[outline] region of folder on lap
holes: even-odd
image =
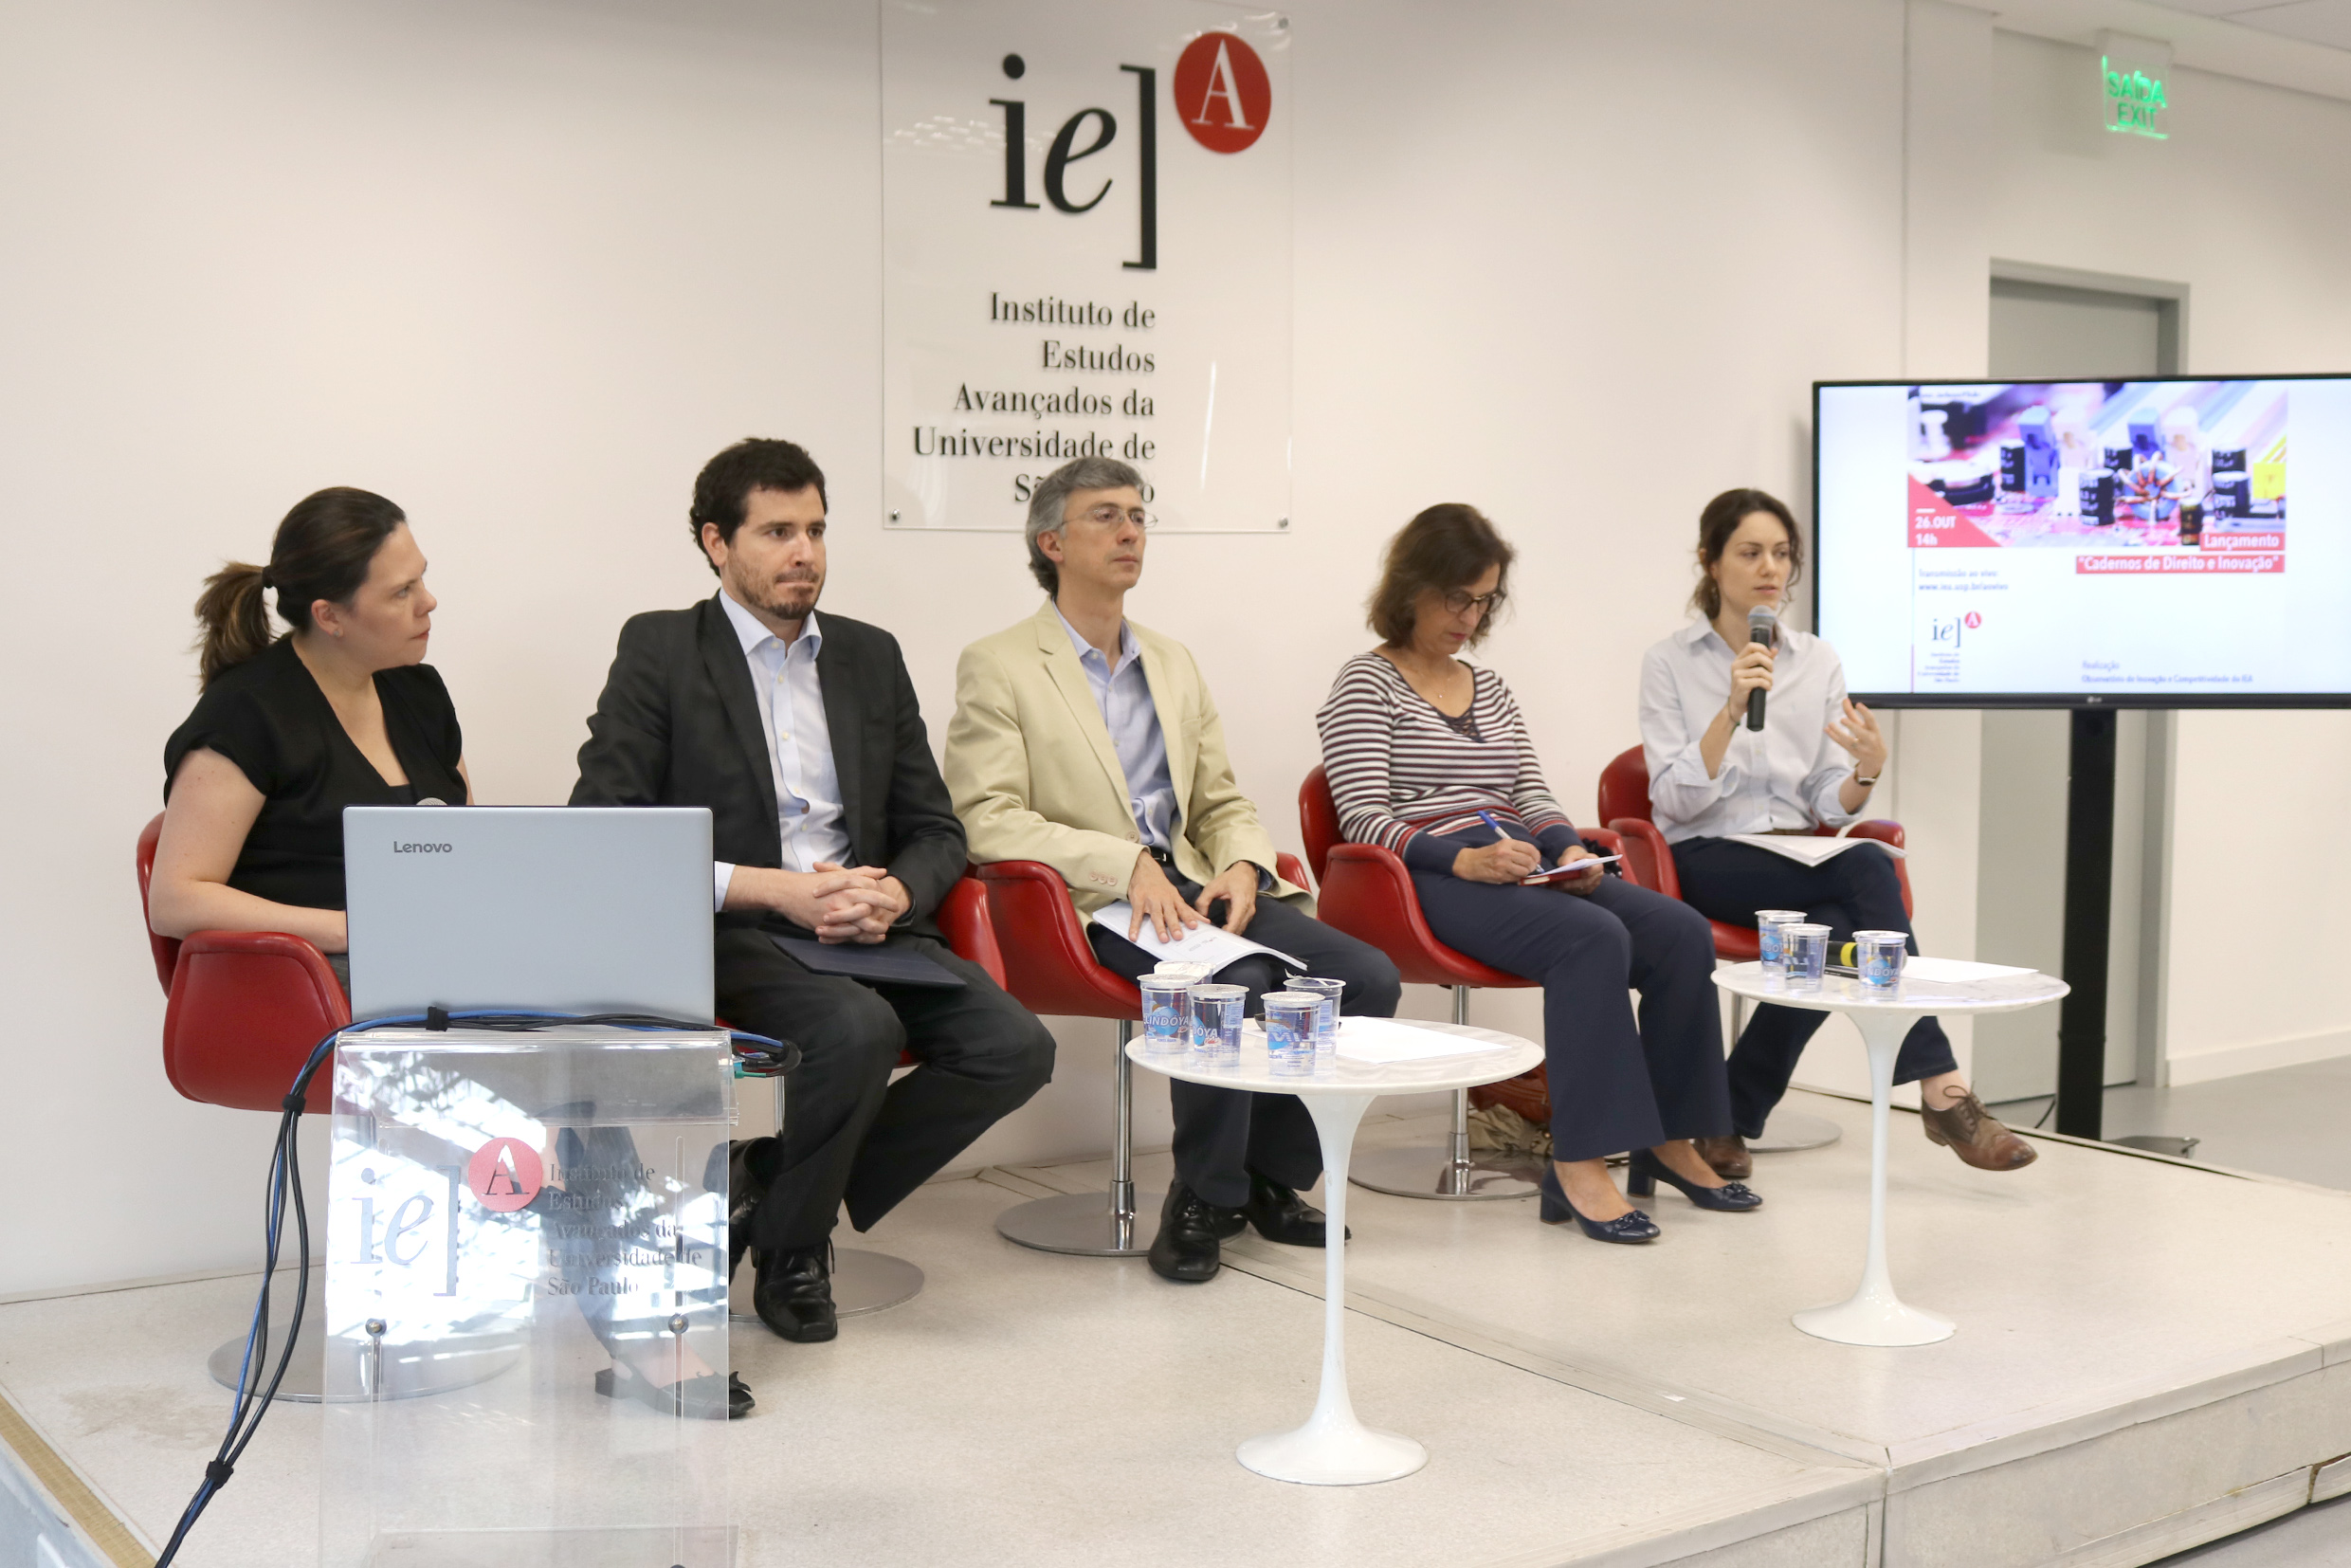
[[[884,944],[828,944],[811,939],[770,936],[778,948],[814,973],[838,975],[870,984],[895,984],[946,989],[965,987],[966,981],[918,951],[893,948]]]

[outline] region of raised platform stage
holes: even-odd
[[[791,1346],[738,1325],[735,1357],[760,1407],[731,1431],[744,1568],[919,1561],[930,1566],[1463,1564],[1507,1568],[1689,1562],[1714,1568],[2127,1568],[2351,1488],[2351,1195],[2044,1138],[2037,1165],[2010,1176],[1969,1172],[1897,1113],[1891,1164],[1890,1256],[1904,1299],[1957,1319],[1954,1338],[1922,1349],[1859,1350],[1805,1337],[1788,1315],[1849,1294],[1860,1267],[1867,1178],[1867,1106],[1811,1094],[1796,1100],[1845,1128],[1836,1145],[1759,1160],[1760,1213],[1702,1214],[1668,1191],[1653,1206],[1666,1235],[1649,1249],[1612,1248],[1537,1224],[1532,1201],[1443,1204],[1354,1191],[1349,1354],[1358,1412],[1430,1447],[1426,1470],[1387,1486],[1320,1490],[1262,1480],[1231,1458],[1241,1438],[1296,1423],[1311,1405],[1320,1346],[1319,1258],[1251,1238],[1229,1247],[1226,1275],[1202,1288],[1164,1285],[1140,1263],[1031,1253],[998,1239],[992,1215],[1025,1195],[1099,1188],[1098,1164],[999,1172],[928,1186],[869,1238],[923,1268],[929,1286],[909,1304],[849,1322],[831,1346]],[[249,1307],[252,1280],[242,1277],[0,1304],[0,1390],[98,1501],[153,1547],[187,1499],[226,1415],[203,1358]],[[187,1568],[307,1568],[316,1561],[317,1407],[280,1406],[180,1559]],[[1376,1119],[1362,1144],[1428,1140],[1430,1121]],[[1165,1155],[1138,1161],[1149,1186],[1165,1183]]]

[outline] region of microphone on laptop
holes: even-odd
[[[1777,613],[1768,606],[1759,605],[1751,610],[1748,619],[1748,635],[1750,643],[1758,643],[1769,648],[1777,648]],[[1758,688],[1750,693],[1747,709],[1747,727],[1754,732],[1762,730],[1765,722],[1766,692]]]

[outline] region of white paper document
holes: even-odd
[[[1344,1058],[1374,1064],[1388,1064],[1477,1053],[1498,1048],[1494,1042],[1427,1030],[1397,1020],[1359,1017],[1342,1017],[1336,1052]]]
[[[1905,958],[1903,977],[1947,982],[1958,982],[2026,975],[2036,972],[2029,968],[1942,958],[1923,957]]]
[[[1896,858],[1906,858],[1904,850],[1878,840],[1807,835],[1759,834],[1725,835],[1727,841],[1755,847],[1811,866],[1816,866],[1839,854],[1862,845],[1874,845]]]
[[[1128,929],[1135,916],[1129,902],[1118,901],[1096,911],[1091,921],[1132,941],[1160,960],[1208,965],[1212,975],[1239,959],[1256,954],[1267,954],[1294,969],[1304,971],[1307,963],[1292,956],[1230,933],[1205,921],[1173,941],[1163,941],[1157,936],[1155,927],[1146,920],[1138,935],[1128,938]]]
[[[1600,867],[1622,861],[1621,854],[1583,858],[1522,878],[1520,885],[1539,885],[1557,881],[1579,878],[1592,868]]]

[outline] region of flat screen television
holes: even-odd
[[[1882,706],[2312,707],[2351,705],[2351,375],[2051,382],[1816,382],[1813,388],[1814,496],[1813,627],[1839,651],[1852,694]]]

